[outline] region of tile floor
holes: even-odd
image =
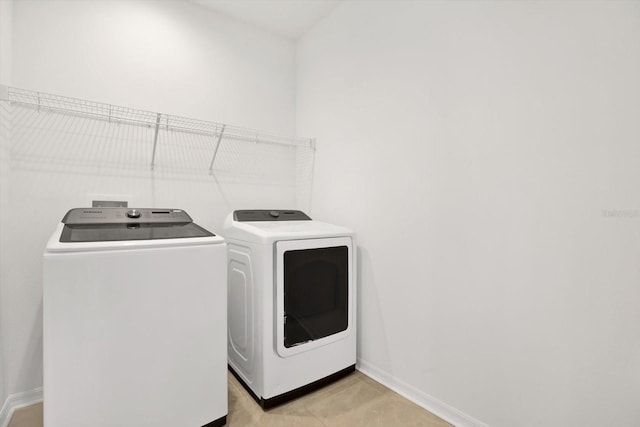
[[[226,426],[233,427],[267,426],[276,427],[337,427],[341,426],[356,427],[388,427],[392,426],[413,427],[450,427],[451,425],[359,372],[358,371],[337,382],[296,400],[264,412],[230,373],[228,378],[229,388],[229,412]],[[42,403],[16,410],[8,427],[42,427]]]

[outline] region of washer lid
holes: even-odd
[[[191,218],[185,211],[178,209],[140,209],[118,208],[77,208],[69,211],[62,220],[63,226],[59,241],[65,243],[132,241],[205,237],[210,237],[215,235],[192,222]]]

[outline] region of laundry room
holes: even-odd
[[[0,0],[0,427],[169,426],[293,426],[640,427],[640,2],[633,0]]]

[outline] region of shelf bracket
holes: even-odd
[[[154,138],[153,144],[153,148],[151,164],[151,168],[153,171],[155,164],[155,159],[159,129],[160,122],[161,118],[161,113],[157,113]]]
[[[226,125],[223,124],[223,125],[217,139],[216,145],[212,158],[209,169],[210,173],[212,173],[215,160],[225,129]]]

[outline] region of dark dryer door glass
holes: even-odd
[[[285,251],[284,256],[284,346],[288,348],[335,334],[346,330],[348,326],[349,279],[348,262],[348,246],[339,246]]]

